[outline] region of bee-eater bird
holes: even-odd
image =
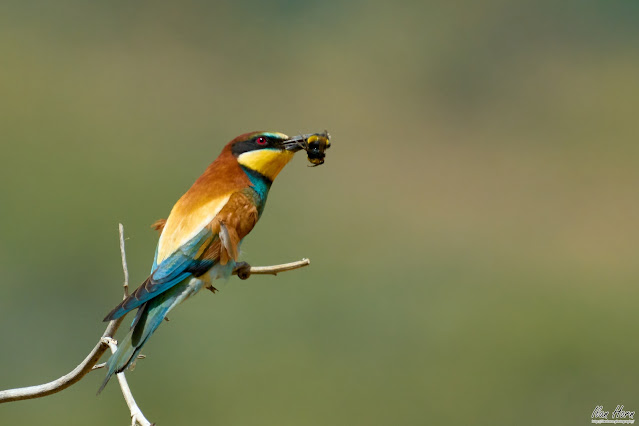
[[[113,374],[125,370],[137,357],[142,347],[162,322],[169,311],[204,287],[212,287],[212,281],[219,278],[228,278],[236,265],[240,245],[243,239],[253,228],[263,212],[269,190],[273,181],[298,150],[303,149],[306,135],[290,138],[282,133],[270,132],[253,132],[239,136],[226,145],[217,159],[213,161],[187,192],[174,205],[167,220],[158,222],[156,228],[161,232],[150,276],[144,282],[105,317],[104,322],[121,317],[133,309],[138,309],[129,332],[120,343],[117,350],[107,361],[107,375],[98,393],[103,389]]]

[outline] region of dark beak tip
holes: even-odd
[[[285,149],[288,151],[297,152],[304,149],[303,146],[301,146],[297,144],[285,144]]]
[[[288,140],[284,141],[284,146],[286,150],[296,152],[305,149],[306,138],[310,136],[310,135],[298,135],[288,139]]]

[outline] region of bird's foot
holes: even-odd
[[[218,290],[219,289],[217,289],[210,284],[206,285],[205,288],[209,290],[213,293],[215,294]]]
[[[251,266],[246,262],[238,262],[235,267],[233,271],[233,273],[237,275],[240,279],[245,280],[249,278],[251,274]]]

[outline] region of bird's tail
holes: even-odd
[[[143,304],[139,309],[133,322],[130,330],[118,345],[117,351],[111,355],[106,364],[107,371],[107,375],[98,392],[98,394],[103,390],[113,374],[120,373],[130,366],[136,359],[142,347],[151,335],[158,327],[162,322],[170,310],[193,293],[192,289],[188,284],[188,279],[168,291]]]

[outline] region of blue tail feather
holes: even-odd
[[[206,227],[203,230],[156,266],[157,254],[154,263],[154,267],[150,275],[131,295],[121,302],[105,317],[103,321],[110,321],[118,318],[161,294],[178,285],[190,276],[198,277],[213,267],[216,261],[210,259],[198,259],[197,254],[204,250],[216,240],[217,236],[212,236],[210,228]]]
[[[203,284],[200,280],[188,278],[174,287],[142,305],[135,318],[130,330],[118,345],[118,349],[108,360],[106,364],[107,371],[107,375],[98,392],[98,394],[102,391],[112,376],[112,375],[123,371],[130,366],[137,357],[141,349],[148,339],[159,326],[172,308],[199,290]]]

